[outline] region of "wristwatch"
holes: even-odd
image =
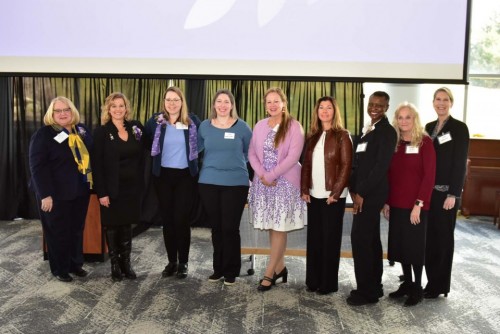
[[[423,207],[424,206],[424,202],[420,200],[416,200],[415,205],[419,207]]]

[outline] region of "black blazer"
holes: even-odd
[[[120,159],[117,145],[119,139],[117,127],[110,121],[108,123],[95,129],[94,134],[94,148],[92,152],[92,165],[94,181],[94,188],[98,198],[108,196],[111,198],[117,198],[119,191],[119,177]],[[144,149],[145,143],[144,129],[141,123],[137,121],[125,121],[125,126],[128,132],[129,140],[133,140]],[[142,153],[129,163],[139,166],[137,173],[140,180],[137,184],[136,191],[141,192],[144,187],[144,151],[141,149]],[[132,126],[136,126],[142,132],[138,140]]]
[[[35,132],[31,138],[29,149],[29,163],[31,175],[30,188],[35,191],[36,195],[41,199],[51,196],[55,200],[73,200],[78,196],[89,192],[89,185],[84,180],[84,176],[78,172],[78,167],[70,148],[67,139],[60,143],[53,139],[64,130],[58,131],[51,126],[45,126]],[[76,128],[80,135],[89,153],[92,148],[92,138],[89,131],[83,124],[77,124]]]
[[[448,193],[457,197],[461,196],[462,190],[465,182],[466,168],[469,144],[469,133],[467,125],[460,121],[455,119],[450,116],[446,123],[433,141],[436,154],[436,170],[435,185],[448,185],[449,189]],[[425,129],[430,136],[437,124],[437,120],[426,124]],[[451,135],[451,140],[440,145],[438,137],[448,133]]]
[[[388,121],[387,117],[383,117],[379,122],[375,124],[375,129],[371,131],[361,138],[358,138],[354,156],[353,167],[350,180],[350,192],[358,194],[364,198],[374,196],[387,196],[388,192],[388,171],[390,163],[396,147],[397,135],[395,130]],[[366,150],[363,152],[358,152],[358,145],[366,142]]]

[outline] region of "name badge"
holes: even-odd
[[[418,154],[419,152],[419,147],[417,146],[413,146],[407,145],[406,148],[406,154]]]
[[[227,132],[225,132],[224,135],[224,139],[234,139],[235,137],[235,133]]]
[[[188,129],[188,126],[180,122],[176,122],[176,129],[180,130],[184,130]]]
[[[69,136],[66,132],[63,131],[61,132],[57,135],[53,139],[59,143],[61,143],[66,140]]]
[[[452,140],[451,134],[449,132],[440,136],[438,136],[438,140],[439,144],[443,144]]]
[[[356,150],[356,153],[361,152],[365,152],[367,147],[368,142],[358,143]]]

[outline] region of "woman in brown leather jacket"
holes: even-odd
[[[306,278],[307,291],[326,294],[338,291],[338,274],[342,236],[343,218],[348,191],[347,187],[351,169],[352,159],[352,142],[348,131],[343,128],[338,105],[334,98],[327,96],[319,99],[315,106],[310,132],[306,141],[305,152],[301,176],[301,189],[302,197],[308,204],[308,224]]]

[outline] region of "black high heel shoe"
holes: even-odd
[[[277,279],[282,278],[282,283],[287,283],[288,271],[286,267],[287,266],[285,266],[282,271],[278,274],[275,273],[273,279],[275,284]]]
[[[260,282],[257,288],[258,291],[262,291],[262,292],[270,290],[274,284],[274,279],[266,276],[264,276],[262,280]],[[263,281],[267,281],[271,283],[271,284],[267,286],[262,284]]]

